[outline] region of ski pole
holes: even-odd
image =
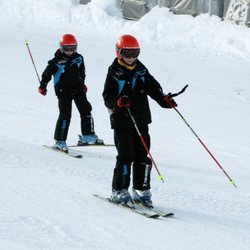
[[[32,54],[29,47],[28,41],[26,39],[25,44],[27,47],[31,60],[35,70],[39,83],[40,85],[40,78],[37,70],[35,64],[34,60],[32,56]]]
[[[199,137],[192,128],[183,116],[177,109],[178,108],[174,107],[169,101],[169,104],[178,114],[188,127],[198,140],[205,149],[215,162],[220,168],[229,180],[231,184],[233,184],[235,188],[237,188],[236,184],[234,182],[227,173],[222,166],[214,156],[205,144]],[[176,94],[173,94],[169,93],[168,96],[171,97],[177,96],[178,94],[183,93],[188,85],[186,85],[183,90]]]
[[[159,176],[159,178],[164,184],[164,180],[163,177],[160,173],[158,168],[153,158],[145,141],[142,135],[139,130],[134,117],[131,112],[130,108],[128,106],[127,110],[131,119],[138,134],[145,149],[148,155],[149,155],[152,162]]]

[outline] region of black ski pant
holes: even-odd
[[[114,129],[114,138],[115,144],[118,154],[116,158],[116,163],[113,174],[112,188],[116,190],[128,189],[130,184],[131,166],[133,163],[133,188],[139,190],[145,190],[150,189],[150,175],[152,167],[151,158],[147,157],[147,153],[137,132],[134,128],[130,129]],[[146,125],[139,129],[149,149],[150,147],[150,136],[148,132],[148,126]]]
[[[92,106],[91,105],[88,101],[85,93],[79,93],[81,94],[73,95],[69,97],[58,98],[59,116],[57,121],[54,135],[54,139],[58,141],[62,141],[60,140],[66,141],[72,113],[72,102],[74,101],[75,104],[80,114],[81,122],[81,131],[82,135],[85,135],[94,134],[94,124],[93,119],[91,115]]]

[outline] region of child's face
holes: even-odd
[[[67,56],[71,56],[74,52],[73,50],[68,50],[70,51],[64,51],[64,52]]]
[[[76,52],[77,48],[77,45],[71,45],[73,46],[67,45],[66,46],[62,46],[61,49],[61,51],[65,53],[67,56],[71,56],[72,54]]]
[[[137,58],[129,57],[131,58],[123,57],[124,62],[129,65],[132,65],[134,63]]]
[[[121,52],[122,57],[125,63],[129,65],[132,65],[138,57],[140,53],[140,49],[138,48],[136,49],[123,49]]]

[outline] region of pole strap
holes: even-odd
[[[172,94],[171,92],[166,95],[171,98],[172,98],[177,96],[185,92],[185,91],[188,86],[189,85],[185,85],[183,89],[180,91],[176,93]]]

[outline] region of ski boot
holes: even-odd
[[[68,153],[68,147],[65,141],[56,141],[56,142],[52,148],[53,148],[57,150],[62,151],[66,153]]]
[[[112,193],[110,199],[112,202],[123,205],[131,207],[133,207],[132,197],[131,196],[127,189],[118,190],[112,189]]]
[[[143,203],[141,204],[147,207],[152,208],[153,208],[153,204],[151,199],[152,195],[149,189],[147,190],[137,190],[133,188],[132,191],[132,198],[134,203]]]
[[[79,135],[79,140],[77,145],[80,146],[95,145],[95,144],[98,145],[104,145],[104,144],[103,140],[99,139],[97,135],[95,134],[92,134],[88,135]]]

